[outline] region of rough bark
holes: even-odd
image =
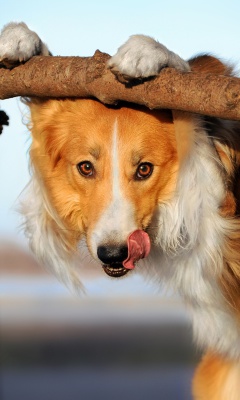
[[[94,97],[106,104],[114,104],[121,100],[144,105],[150,108],[164,108],[182,110],[228,119],[240,120],[240,79],[212,74],[181,73],[173,69],[167,68],[163,70],[158,77],[129,87],[119,82],[106,66],[109,55],[97,51],[93,57],[82,58],[78,57],[34,57],[26,63],[9,70],[4,68],[0,68],[0,98],[4,99],[17,96],[32,97]]]

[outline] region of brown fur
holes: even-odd
[[[198,366],[193,383],[193,392],[195,400],[240,400],[240,392],[239,390],[240,386],[239,382],[240,366],[240,361],[232,361],[211,353],[207,353],[204,357],[200,365]]]

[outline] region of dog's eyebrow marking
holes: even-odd
[[[89,152],[93,157],[94,158],[97,160],[100,158],[100,152],[101,154],[100,147],[101,146],[98,146],[94,148],[91,148],[90,147]]]
[[[140,163],[143,159],[143,155],[139,152],[135,151],[132,153],[131,160],[132,164],[134,167],[140,164]]]

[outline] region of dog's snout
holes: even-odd
[[[121,263],[128,257],[128,247],[125,245],[120,246],[112,245],[108,246],[106,245],[102,245],[98,247],[97,252],[98,257],[104,264]]]

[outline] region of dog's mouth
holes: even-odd
[[[141,230],[136,230],[128,236],[127,244],[128,246],[128,255],[126,259],[122,261],[123,260],[116,261],[109,264],[103,264],[103,268],[106,274],[112,277],[120,277],[125,275],[131,270],[135,268],[137,261],[143,258],[147,257],[150,251],[150,239],[148,235],[145,231]]]
[[[122,263],[113,263],[109,265],[102,265],[104,272],[111,277],[117,277],[115,278],[121,277],[127,274],[130,270],[130,269],[125,268]]]

